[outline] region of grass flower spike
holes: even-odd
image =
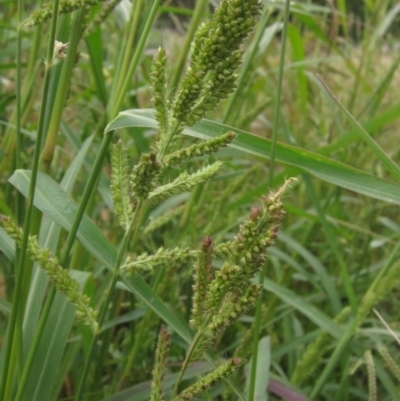
[[[52,18],[53,10],[53,6],[52,2],[46,3],[40,8],[32,13],[30,17],[22,24],[28,27],[33,27],[42,24]],[[61,0],[59,7],[59,13],[62,14],[71,13],[82,8],[96,5],[100,3],[100,0]]]
[[[247,220],[240,226],[238,234],[233,241],[216,246],[214,250],[219,249],[218,254],[226,259],[221,269],[213,271],[211,253],[213,251],[211,239],[206,238],[199,253],[199,260],[196,268],[192,310],[192,325],[198,330],[196,339],[188,352],[189,358],[193,360],[199,359],[217,337],[229,326],[252,307],[254,306],[261,289],[259,285],[251,283],[251,279],[262,267],[265,261],[267,248],[275,242],[280,222],[284,214],[281,198],[290,183],[290,179],[276,192],[272,192],[267,196],[261,198],[262,208],[253,207]]]
[[[228,377],[236,371],[240,366],[242,362],[239,358],[235,358],[226,362],[219,367],[214,371],[204,377],[194,384],[190,386],[179,394],[173,401],[187,401],[192,399],[198,395],[201,394],[208,389],[214,384],[219,381]]]
[[[28,242],[28,251],[31,259],[39,264],[42,269],[46,272],[52,282],[54,282],[57,289],[66,296],[68,300],[74,307],[76,311],[77,318],[92,329],[95,334],[98,329],[97,320],[97,313],[91,308],[89,297],[79,292],[79,286],[78,282],[69,276],[68,271],[62,268],[59,264],[57,259],[52,256],[49,249],[40,248],[35,237],[30,236]],[[3,215],[1,221],[4,228],[7,233],[21,245],[22,240],[22,229],[17,226],[13,220]]]
[[[111,191],[116,215],[121,226],[128,230],[129,224],[133,217],[133,213],[134,209],[132,199],[132,190],[129,178],[129,171],[128,156],[126,150],[122,148],[122,144],[120,141],[112,147],[111,158],[111,165],[112,169],[111,180]]]
[[[156,352],[155,355],[156,360],[155,365],[153,372],[152,390],[151,394],[150,401],[164,401],[163,389],[162,389],[166,367],[167,358],[169,353],[170,345],[170,336],[168,332],[163,327],[159,334]]]
[[[172,109],[173,115],[176,121],[189,126],[200,120],[209,111],[215,108],[220,100],[224,99],[236,88],[236,71],[240,65],[242,56],[240,48],[242,43],[254,28],[260,12],[261,3],[257,0],[250,1],[238,0],[223,0],[212,18],[197,31],[192,48],[192,60],[186,75],[173,102]]]

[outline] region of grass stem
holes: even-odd
[[[16,282],[14,294],[14,300],[19,300],[21,297],[21,292],[24,273],[24,267],[26,258],[27,246],[30,229],[37,175],[38,173],[41,145],[45,133],[44,129],[45,113],[47,108],[47,104],[51,75],[51,71],[57,25],[58,18],[59,0],[54,0],[53,5],[53,18],[52,18],[48,45],[46,63],[42,102],[41,104],[38,129],[33,160],[31,179],[29,187],[29,194],[27,199],[26,212],[24,223],[23,237],[20,249],[16,274]],[[23,310],[18,302],[14,302],[14,307],[12,310],[8,327],[9,333],[5,347],[3,366],[10,366],[10,360],[13,344],[18,316],[18,313]],[[0,381],[0,399],[6,401],[9,399],[9,394],[13,381],[13,371],[10,369],[3,369]],[[4,397],[8,393],[7,398]]]

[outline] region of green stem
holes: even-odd
[[[22,33],[20,28],[18,28],[17,43],[17,59],[16,92],[16,137],[15,160],[15,168],[18,169],[22,168],[21,154],[22,140],[21,127],[22,109],[21,88],[22,84],[21,61],[22,57],[21,53]],[[23,198],[21,193],[17,192],[15,208],[16,218],[18,224],[22,223],[22,208]],[[23,21],[24,0],[18,0],[18,19],[20,23]]]
[[[44,164],[49,168],[54,156],[54,152],[57,141],[62,114],[66,103],[66,99],[70,88],[73,71],[76,61],[78,46],[82,36],[82,26],[85,20],[86,8],[83,8],[75,13],[73,22],[71,28],[71,36],[67,50],[67,57],[63,62],[60,78],[57,85],[57,90],[52,109],[45,143],[43,148],[41,157]]]
[[[169,146],[171,142],[173,137],[179,129],[180,128],[180,124],[179,122],[175,122],[175,124],[169,132],[168,131],[167,137],[163,144],[158,156],[158,157],[161,161],[166,154]]]
[[[125,234],[118,252],[117,258],[114,265],[112,281],[108,291],[106,299],[103,304],[98,319],[98,331],[93,335],[81,375],[76,397],[76,401],[81,401],[89,370],[96,346],[97,341],[101,333],[101,329],[113,294],[118,280],[121,264],[133,232],[136,226],[142,219],[144,201],[139,201],[133,218],[128,229]]]
[[[140,39],[135,53],[128,71],[124,82],[119,93],[115,106],[112,113],[112,119],[116,117],[123,103],[124,98],[127,91],[131,82],[132,77],[137,67],[149,33],[152,25],[157,13],[161,0],[155,0],[151,9],[149,16],[147,20],[142,34]]]
[[[21,153],[22,143],[21,124],[22,114],[22,95],[21,91],[22,81],[21,65],[22,61],[21,49],[22,37],[21,29],[19,27],[17,37],[17,53],[16,98],[16,136],[15,159],[15,169],[21,169],[22,167]],[[20,304],[17,316],[16,329],[15,334],[19,340],[15,343],[18,351],[18,375],[22,369],[23,364],[22,359],[22,325],[24,308],[23,307],[24,303],[17,302]],[[15,206],[15,214],[17,223],[22,225],[23,217],[23,212],[22,208],[23,202],[23,195],[17,190]],[[20,24],[23,20],[24,0],[18,0],[18,18]],[[16,264],[18,264],[19,253],[16,249]]]
[[[129,31],[128,36],[122,49],[123,58],[122,62],[118,63],[120,68],[117,69],[116,74],[118,78],[112,88],[110,98],[112,99],[109,105],[111,108],[114,102],[115,94],[120,93],[125,78],[129,67],[129,63],[132,58],[132,50],[134,47],[136,37],[138,30],[143,7],[144,3],[144,0],[136,1],[132,7],[132,12],[131,19],[132,23],[129,23]]]
[[[56,294],[56,289],[54,284],[52,284],[49,291],[43,310],[41,314],[35,334],[32,343],[30,347],[28,356],[24,364],[24,368],[20,380],[19,380],[17,393],[14,401],[22,401],[23,396],[27,380],[29,376],[34,359],[40,342],[51,307]]]
[[[347,347],[353,336],[355,332],[356,328],[356,319],[355,319],[348,323],[346,330],[339,343],[335,348],[335,350],[331,356],[329,360],[322,373],[316,382],[316,383],[310,396],[311,399],[316,399],[333,370],[339,361],[340,358]]]
[[[249,383],[249,389],[248,400],[254,400],[257,368],[258,356],[258,348],[259,336],[261,325],[261,315],[262,313],[263,297],[261,293],[257,300],[255,314],[254,329],[253,346],[253,350],[251,362],[251,371]],[[263,267],[259,275],[259,283],[261,286],[263,285],[266,271],[266,266]]]
[[[284,68],[286,44],[287,33],[290,8],[290,0],[285,0],[284,23],[282,33],[280,59],[278,78],[278,83],[276,100],[271,145],[271,152],[268,179],[269,187],[272,188],[273,184],[276,147],[280,110],[280,102],[282,90],[282,85]],[[253,341],[252,364],[250,375],[250,381],[248,401],[253,401],[255,393],[255,385],[257,370],[258,346],[259,341],[262,312],[262,304],[263,300],[261,295],[257,301],[256,308],[256,312],[254,326],[255,327]],[[263,285],[265,274],[265,266],[259,276],[259,284]]]
[[[29,57],[27,67],[24,72],[24,81],[22,93],[23,93],[21,110],[24,110],[20,118],[20,125],[23,126],[26,120],[31,108],[30,109],[29,99],[32,98],[32,89],[35,76],[37,76],[40,66],[38,62],[38,53],[40,46],[40,42],[41,36],[40,27],[36,27],[33,40],[31,43]],[[12,153],[12,149],[16,140],[16,136],[14,134],[14,128],[11,123],[7,127],[1,142],[0,148],[4,151],[4,155],[0,164],[0,174],[10,165],[10,159],[9,157]],[[14,109],[10,119],[11,122],[16,122],[17,109]],[[18,10],[24,11],[22,3],[18,6]],[[18,27],[18,32],[20,35],[20,27]],[[39,1],[39,6],[41,5],[42,1]]]
[[[203,330],[200,329],[196,334],[189,348],[184,361],[181,368],[180,372],[174,387],[172,395],[171,400],[175,399],[177,395],[179,390],[179,386],[182,380],[191,358],[197,346],[201,339],[204,334]],[[208,323],[208,318],[207,321]]]
[[[47,53],[45,75],[44,79],[43,98],[41,106],[36,142],[33,161],[32,172],[26,209],[22,242],[21,244],[16,275],[16,283],[14,295],[14,301],[21,298],[21,293],[26,255],[28,239],[30,230],[31,218],[33,211],[33,205],[41,148],[44,132],[45,112],[47,108],[47,104],[50,82],[51,70],[57,25],[59,5],[59,0],[53,1],[53,14],[49,38]],[[5,392],[11,388],[13,381],[13,371],[9,369],[11,353],[13,347],[19,306],[19,302],[14,302],[14,306],[11,313],[8,330],[9,330],[8,340],[5,346],[3,369],[0,382],[0,399],[6,401]]]

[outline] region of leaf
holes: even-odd
[[[393,176],[396,180],[400,181],[400,168],[369,134],[362,126],[344,106],[333,93],[327,85],[317,73],[317,77],[327,92],[336,104],[345,114],[350,123],[351,123],[358,132],[360,136],[374,153],[377,158],[386,168]]]
[[[0,227],[0,251],[4,253],[4,254],[9,260],[10,261],[14,263],[15,259],[15,241],[11,238],[8,235],[4,230],[4,229]]]
[[[269,381],[269,376],[271,360],[271,345],[270,336],[262,338],[259,342],[258,347],[257,363],[255,380],[254,399],[256,401],[267,401],[267,394],[266,392]],[[252,360],[246,365],[246,395],[248,396],[249,387],[250,371],[252,365]]]
[[[270,379],[268,386],[268,390],[272,393],[276,394],[278,396],[283,400],[292,401],[310,401],[310,399],[305,396],[292,386],[288,383],[284,382],[281,377],[274,377]]]
[[[268,291],[273,293],[286,304],[289,305],[307,317],[319,327],[334,337],[340,339],[343,334],[343,329],[336,323],[323,313],[300,297],[293,292],[266,278],[264,279],[264,288]]]
[[[393,203],[400,204],[400,185],[390,182],[368,174],[354,168],[321,155],[316,154],[297,147],[277,142],[276,151],[276,161],[283,164],[299,168],[327,182],[370,197]],[[213,138],[229,131],[237,133],[238,137],[230,146],[253,155],[269,159],[271,154],[271,144],[270,140],[256,136],[244,131],[219,123],[203,120],[189,129],[184,130],[184,134],[203,139]],[[146,109],[134,109],[121,112],[106,128],[106,132],[127,127],[140,127],[157,128],[157,123],[152,110]]]
[[[332,311],[335,315],[339,313],[342,307],[340,300],[340,296],[334,282],[334,279],[330,277],[325,268],[322,264],[313,254],[287,234],[281,231],[280,231],[278,239],[283,242],[292,250],[297,252],[311,267],[314,271],[314,276],[319,280],[330,300],[332,305]]]
[[[53,380],[59,367],[74,319],[75,313],[73,306],[67,301],[64,295],[57,293],[51,308],[35,357],[34,365],[32,366],[26,388],[26,399],[39,401],[48,400],[51,393]],[[77,272],[72,276],[79,282],[81,287],[89,276],[89,273],[81,272]]]
[[[26,394],[29,394],[29,400],[33,401],[38,400],[42,401],[50,399],[52,388],[48,383],[55,383],[58,370],[62,363],[64,352],[75,317],[75,311],[64,296],[57,294],[46,323],[28,380]],[[48,289],[48,278],[44,271],[36,265],[33,272],[24,319],[24,354],[26,355],[30,347],[37,326],[45,295]],[[93,135],[80,144],[79,151],[69,166],[61,182],[61,187],[68,193],[72,190],[90,148],[93,139]],[[40,229],[39,240],[40,245],[55,251],[59,241],[60,227],[45,216]],[[82,287],[88,278],[88,273],[74,272],[74,276]]]
[[[9,302],[2,298],[0,298],[0,312],[5,316],[9,316],[11,313],[11,305]]]

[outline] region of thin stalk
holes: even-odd
[[[31,344],[27,359],[24,364],[24,368],[20,379],[18,384],[18,388],[16,396],[14,401],[22,401],[24,393],[27,380],[29,376],[40,341],[42,337],[41,335],[45,327],[46,321],[56,294],[56,289],[54,283],[50,288],[43,310],[41,314],[35,334]]]
[[[32,90],[34,79],[39,70],[38,53],[40,46],[40,40],[41,36],[40,27],[36,27],[34,37],[31,43],[29,57],[27,67],[24,72],[24,83],[22,89],[22,103],[21,110],[24,111],[19,119],[21,126],[23,126],[31,109],[29,100],[32,98]],[[10,156],[16,140],[16,136],[14,134],[14,127],[11,125],[7,126],[0,148],[1,147],[4,151],[4,156],[2,159],[0,166],[0,173],[10,165]],[[11,122],[16,122],[16,109],[14,109],[10,119]],[[18,5],[18,10],[23,10],[22,5]],[[21,28],[18,26],[18,33],[20,33]],[[39,1],[39,6],[41,5],[42,1]]]
[[[31,218],[33,211],[33,204],[41,149],[41,145],[44,134],[45,113],[47,108],[47,104],[50,81],[52,62],[55,40],[57,26],[59,5],[59,0],[53,1],[53,15],[51,25],[49,42],[47,51],[45,75],[44,79],[43,98],[40,111],[39,121],[35,148],[33,161],[32,172],[26,209],[22,242],[21,244],[16,275],[16,283],[14,295],[14,301],[21,298],[21,293],[26,255],[28,239],[30,230]],[[0,400],[6,400],[4,396],[6,392],[11,386],[13,381],[13,372],[7,368],[10,363],[10,358],[14,340],[18,313],[18,302],[14,302],[14,306],[11,312],[9,324],[9,331],[8,340],[5,346],[3,370],[0,382]]]
[[[124,57],[121,65],[118,71],[117,75],[119,79],[115,83],[115,88],[113,87],[111,100],[115,98],[114,97],[115,93],[120,93],[123,83],[129,67],[129,63],[132,58],[132,49],[134,49],[135,40],[139,29],[140,20],[144,4],[144,0],[138,0],[132,5],[134,13],[131,18],[132,22],[130,25],[127,39],[123,47],[123,51]]]
[[[21,114],[22,92],[21,94],[22,80],[21,66],[22,60],[22,44],[22,33],[20,25],[17,32],[17,49],[16,92],[16,136],[15,159],[15,168],[18,169],[22,168],[21,152],[22,144],[21,121]],[[16,346],[17,350],[19,350],[18,355],[18,375],[22,369],[23,362],[22,361],[22,351],[23,347],[22,340],[22,330],[23,312],[24,310],[22,302],[18,302],[19,306],[18,307],[16,329],[15,333],[18,339]],[[17,190],[15,206],[15,214],[17,223],[22,225],[23,215],[22,207],[23,203],[23,195]],[[23,18],[24,0],[18,0],[18,20],[21,25]],[[16,255],[16,265],[18,265],[19,252],[17,250]]]
[[[108,291],[106,299],[103,304],[98,319],[98,331],[93,334],[89,349],[82,372],[76,396],[76,401],[82,401],[83,392],[86,382],[97,341],[101,333],[101,329],[114,291],[118,280],[121,264],[133,232],[136,226],[142,219],[144,201],[139,201],[135,214],[128,229],[125,233],[114,265],[112,281]]]
[[[278,83],[276,100],[274,118],[271,142],[271,152],[268,179],[269,187],[271,188],[273,184],[276,149],[276,145],[278,133],[278,128],[280,112],[280,101],[281,97],[285,57],[286,43],[290,5],[290,0],[285,0],[284,20],[282,34],[279,70],[278,77]],[[261,294],[257,301],[256,308],[256,312],[254,326],[255,327],[253,341],[252,364],[249,383],[249,394],[248,401],[254,401],[258,351],[258,347],[262,314],[262,307],[263,299]],[[265,273],[265,266],[259,276],[259,283],[262,287],[264,281]]]
[[[21,55],[22,33],[20,25],[17,31],[17,57],[16,84],[16,106],[15,110],[16,114],[16,137],[15,160],[15,168],[18,169],[22,168],[21,154],[22,142],[21,124],[22,110],[21,103],[22,105],[22,96],[21,92],[22,82],[22,69],[21,65],[22,53]],[[16,220],[18,224],[22,223],[22,205],[23,201],[22,194],[18,191],[16,196],[15,211]],[[24,0],[18,0],[18,20],[21,25],[23,18]]]
[[[204,12],[205,8],[208,4],[209,0],[200,0],[196,2],[195,9],[186,36],[185,41],[180,51],[179,57],[177,63],[177,65],[173,77],[171,81],[171,97],[178,86],[182,73],[194,36],[199,25]]]
[[[327,92],[335,102],[341,109],[346,115],[350,121],[357,129],[359,133],[362,138],[375,154],[379,160],[383,163],[396,180],[400,181],[400,168],[387,154],[379,145],[368,133],[353,116],[349,111],[336,97],[327,85],[317,73],[317,77]]]
[[[117,98],[115,106],[111,115],[112,119],[116,117],[123,103],[124,98],[129,86],[131,82],[131,79],[137,67],[149,33],[152,25],[157,13],[161,0],[155,0],[151,9],[149,16],[147,20],[142,34],[140,39],[135,53],[128,71],[124,82]]]
[[[175,124],[169,132],[167,137],[163,144],[158,156],[161,161],[164,156],[165,156],[168,148],[171,142],[173,137],[176,133],[180,127],[180,123],[175,123]]]
[[[322,373],[318,379],[309,397],[313,400],[316,399],[334,368],[339,361],[342,355],[352,338],[356,329],[356,319],[354,319],[347,324],[346,330],[339,343],[336,347]]]
[[[250,401],[254,400],[255,392],[256,377],[258,357],[258,349],[259,335],[261,327],[261,316],[262,314],[263,298],[261,293],[256,304],[254,325],[253,348],[251,363],[251,371],[249,383],[249,389],[248,400]],[[263,285],[266,272],[266,266],[263,267],[259,275],[259,285]]]
[[[171,400],[175,400],[174,399],[177,395],[179,390],[179,386],[182,380],[189,363],[194,352],[201,339],[204,334],[204,332],[201,328],[196,334],[189,348],[184,361],[183,363],[174,387],[172,394]],[[205,328],[209,320],[209,317],[206,324],[205,322],[204,326]]]
[[[54,156],[54,151],[57,141],[62,114],[65,106],[66,100],[70,87],[73,70],[76,63],[77,50],[83,32],[82,25],[85,19],[86,8],[83,8],[75,13],[73,22],[71,28],[71,36],[67,50],[67,57],[63,62],[60,78],[57,84],[57,90],[52,109],[45,143],[42,152],[41,158],[47,170],[49,169]]]

